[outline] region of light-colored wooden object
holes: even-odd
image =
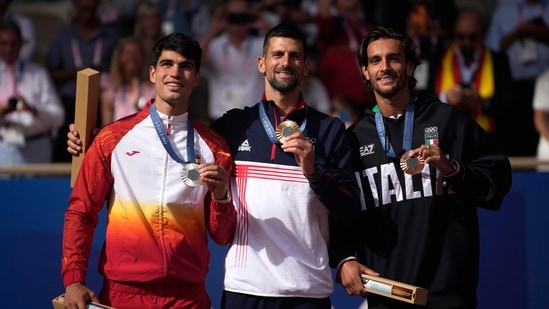
[[[53,308],[56,309],[64,309],[64,294],[57,297],[52,300]],[[93,303],[90,303],[86,304],[86,309],[114,309],[114,308],[104,305],[91,302]]]
[[[72,156],[71,173],[71,187],[73,187],[81,165],[84,156],[93,139],[93,131],[97,125],[97,116],[99,92],[99,72],[91,68],[88,68],[78,71],[77,75],[75,111],[75,125],[78,130],[82,144],[82,154],[76,157]]]
[[[427,302],[428,290],[420,287],[377,276],[373,276],[361,274],[364,288],[368,292],[398,300],[413,304],[425,305]]]

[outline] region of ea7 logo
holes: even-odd
[[[360,147],[360,157],[372,154],[374,154],[374,144],[369,144],[371,145],[364,145]]]

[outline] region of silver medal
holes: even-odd
[[[199,169],[198,171],[198,165],[194,163],[184,164],[181,174],[181,178],[182,180],[187,186],[194,187],[201,185]]]

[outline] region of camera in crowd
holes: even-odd
[[[12,97],[8,99],[8,106],[10,110],[16,110],[18,105],[19,99],[15,97]]]
[[[243,13],[233,13],[228,15],[228,22],[231,24],[245,24],[254,22],[257,18],[257,16],[253,14]]]

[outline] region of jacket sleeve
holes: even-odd
[[[357,219],[360,211],[359,198],[360,193],[357,181],[352,172],[351,157],[351,151],[348,137],[343,123],[334,121],[330,130],[330,140],[325,141],[325,150],[328,155],[325,160],[322,158],[317,158],[317,171],[319,178],[309,181],[311,189],[313,190],[318,198],[328,209],[333,218],[344,223],[351,224]]]
[[[85,155],[69,199],[69,206],[65,213],[62,247],[63,258],[62,259],[62,274],[64,287],[72,283],[79,282],[85,282],[86,272],[95,229],[98,222],[98,215],[104,206],[108,195],[112,187],[113,179],[110,170],[110,155],[106,156],[100,148],[101,143],[101,136],[97,136],[91,146],[89,150]]]
[[[450,159],[455,159],[459,165],[459,173],[445,179],[450,189],[466,198],[471,200],[472,202],[480,207],[492,210],[498,210],[505,196],[511,188],[512,180],[512,171],[510,163],[507,157],[492,138],[485,133],[482,128],[473,121],[467,121],[464,127],[458,130],[464,130],[465,134],[461,139],[462,146],[458,150],[454,149],[454,153],[450,154]]]
[[[359,226],[365,223],[364,218],[360,218],[364,213],[360,208],[366,208],[364,204],[364,199],[360,198],[363,194],[363,187],[360,182],[358,172],[360,164],[359,145],[351,131],[346,131],[348,132],[350,147],[351,149],[350,154],[353,170],[353,174],[356,177],[359,188],[359,198],[357,203],[359,203],[359,213],[356,216],[355,222],[351,224],[347,224],[331,217],[329,223],[330,235],[328,247],[330,266],[334,268],[337,268],[341,262],[350,257],[357,257],[359,248],[363,234]]]
[[[208,224],[207,225],[209,235],[214,242],[220,245],[225,245],[231,242],[233,238],[236,225],[236,211],[232,201],[227,203],[220,203],[213,200],[210,193],[205,196],[205,212]],[[214,155],[216,163],[224,168],[231,178],[233,166],[233,160],[229,149],[224,139],[216,133],[201,124],[197,123],[194,125],[202,136],[207,137],[205,140]],[[230,186],[227,191],[231,193]],[[230,178],[228,182],[230,184]]]

